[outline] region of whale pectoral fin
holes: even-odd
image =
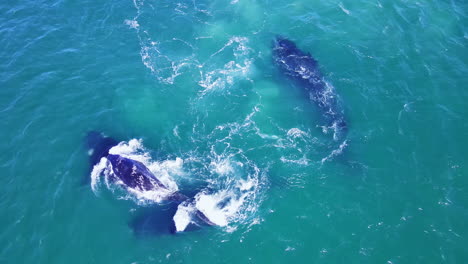
[[[215,226],[216,224],[212,222],[208,219],[204,213],[198,210],[196,210],[195,214],[201,221],[202,219],[202,223],[205,224],[212,226]]]

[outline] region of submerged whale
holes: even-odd
[[[308,53],[302,51],[297,47],[295,43],[285,38],[278,36],[273,42],[273,58],[280,71],[294,81],[300,86],[304,88],[310,100],[314,102],[321,111],[326,123],[327,127],[335,130],[334,139],[336,140],[341,137],[346,133],[347,127],[343,112],[337,101],[337,96],[332,86],[325,81],[319,69],[317,61]]]

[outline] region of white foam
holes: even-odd
[[[107,159],[104,157],[103,156],[98,164],[94,165],[93,169],[91,173],[91,187],[93,191],[93,192],[97,193],[97,186],[98,186],[101,173],[106,169],[107,165]]]
[[[136,29],[138,29],[140,25],[139,25],[138,21],[134,20],[131,20],[127,19],[123,22],[131,28]]]
[[[200,79],[195,81],[203,88],[202,95],[210,91],[222,90],[233,84],[236,80],[247,76],[251,69],[253,64],[250,56],[252,49],[247,46],[248,38],[240,36],[232,36],[222,48],[215,52],[206,60],[203,58],[198,58],[194,51],[201,47],[196,46],[197,40],[205,38],[212,38],[215,33],[211,33],[206,36],[184,36],[184,39],[177,38],[175,33],[172,38],[167,36],[163,39],[159,34],[152,35],[143,22],[139,23],[140,16],[154,14],[151,12],[144,12],[143,9],[148,8],[154,9],[154,5],[146,3],[142,0],[134,0],[134,5],[137,11],[136,16],[123,22],[131,28],[136,30],[137,36],[140,43],[140,54],[142,62],[154,75],[160,82],[168,84],[173,84],[177,77],[188,71],[195,70],[200,70]],[[186,16],[187,5],[178,3],[174,9],[179,15]],[[214,62],[211,60],[216,59],[220,60],[225,55],[235,58]],[[232,52],[232,55],[228,53],[218,57],[217,54],[227,52]],[[213,68],[212,65],[220,65],[224,66],[221,68]],[[209,12],[206,10],[197,10],[200,12]],[[171,44],[175,44],[176,48]]]
[[[228,159],[220,159],[222,160],[217,160],[211,161],[210,166],[212,167],[212,171],[220,175],[226,175],[234,172],[234,169],[232,164],[230,160]]]
[[[200,74],[201,78],[198,84],[204,88],[201,92],[201,97],[212,91],[216,91],[223,90],[231,86],[239,79],[247,79],[252,69],[253,61],[250,56],[252,49],[248,45],[249,39],[245,37],[233,36],[228,41],[223,47],[211,55],[209,59],[214,59],[219,54],[226,52],[227,48],[232,48],[232,54],[235,59],[231,60],[224,64],[223,68],[211,70],[208,67],[214,63],[206,63],[200,66]]]
[[[197,83],[205,89],[200,92],[202,96],[209,92],[219,90],[224,90],[227,86],[232,86],[237,79],[242,79],[246,77],[250,71],[252,63],[252,60],[246,59],[239,63],[234,61],[230,61],[225,64],[223,68],[210,71],[206,73],[200,72],[201,76],[201,80]]]
[[[126,142],[121,142],[116,146],[112,147],[109,151],[109,154],[120,155],[130,158],[132,157],[142,162],[146,161],[149,157],[142,156],[140,153],[147,154],[142,150],[144,150],[142,142],[142,140],[138,139],[131,139],[130,141]]]
[[[177,124],[173,129],[173,135],[178,138],[181,139],[180,135],[179,134],[179,127]]]
[[[338,148],[334,150],[326,157],[321,160],[321,162],[322,164],[327,161],[332,159],[337,156],[340,155],[347,146],[347,140],[346,140],[342,142]]]
[[[195,212],[199,211],[213,224],[224,228],[228,232],[236,231],[238,223],[245,223],[257,209],[260,202],[258,194],[261,188],[260,181],[261,174],[259,169],[249,161],[240,162],[232,158],[226,158],[227,154],[222,154],[218,155],[212,151],[213,160],[216,160],[210,168],[211,175],[218,175],[210,179],[208,189],[197,194],[190,203],[187,202],[180,205],[173,219],[175,223],[178,232],[184,231],[188,224],[203,221]],[[217,190],[212,192],[207,190]]]
[[[253,180],[244,180],[240,179],[238,183],[238,188],[242,191],[247,191],[252,189],[256,186],[255,185],[257,182]]]
[[[288,130],[287,135],[289,137],[295,138],[299,137],[303,137],[307,135],[307,133],[297,128],[292,128]]]
[[[216,177],[210,177],[210,190],[218,190],[213,192],[204,192],[197,194],[193,203],[194,207],[201,212],[213,223],[219,226],[224,227],[226,231],[230,232],[237,229],[238,224],[253,221],[252,216],[257,210],[260,203],[261,195],[259,195],[262,189],[263,185],[261,184],[265,171],[259,169],[254,162],[251,161],[244,156],[242,148],[231,146],[233,135],[241,135],[245,133],[261,133],[253,120],[254,115],[260,111],[259,107],[255,106],[242,122],[235,122],[217,126],[210,136],[217,138],[218,141],[225,143],[224,148],[218,149],[211,147],[209,172]],[[219,138],[218,132],[222,132],[221,135],[225,138]]]
[[[226,227],[231,222],[236,220],[236,217],[239,217],[241,212],[242,207],[246,205],[245,202],[247,198],[251,193],[247,192],[237,193],[236,190],[221,190],[212,194],[200,193],[195,197],[195,208],[201,212],[213,223],[221,227]]]
[[[301,158],[297,160],[295,160],[287,159],[287,158],[283,156],[279,159],[284,163],[291,163],[301,165],[308,165],[310,160],[308,159],[304,156]]]
[[[125,195],[118,197],[119,199],[126,200],[133,200],[137,202],[135,203],[142,205],[154,203],[160,203],[164,201],[168,195],[169,195],[173,192],[161,191],[163,190],[155,191],[142,191],[135,189],[131,188],[127,188],[128,193]]]
[[[227,198],[227,194],[225,190],[219,192],[212,195],[202,194],[197,196],[196,205],[195,203],[196,208],[204,214],[210,221],[219,226],[226,226],[228,223],[228,216],[237,208],[233,208],[230,206],[226,206],[227,210],[223,208],[218,208],[218,204],[222,199]]]
[[[182,204],[179,204],[178,208],[174,216],[173,215],[173,220],[175,224],[177,232],[181,232],[185,230],[188,225],[192,222],[191,217],[192,219],[193,207],[191,207],[185,203],[180,203]]]
[[[340,2],[339,5],[340,9],[345,13],[348,15],[350,15],[351,12],[347,9],[344,7],[343,3]]]

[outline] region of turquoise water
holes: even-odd
[[[0,263],[392,263],[467,263],[466,248],[468,233],[468,107],[467,2],[463,1],[280,1],[158,1],[142,0],[92,1],[2,1],[0,6],[0,165],[3,180],[0,189]],[[231,190],[241,183],[248,183],[245,199],[225,215],[226,225],[171,235],[136,234],[131,224],[148,206],[103,189],[93,192],[89,183],[91,165],[84,139],[89,130],[100,131],[123,142],[138,138],[154,164],[165,175],[181,186],[187,182],[201,182],[222,191]],[[346,143],[335,141],[320,128],[320,114],[301,92],[278,72],[271,59],[271,41],[278,34],[288,37],[316,58],[325,77],[339,95],[348,125]]]

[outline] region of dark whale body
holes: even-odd
[[[113,175],[112,176],[119,180],[123,182],[124,186],[141,191],[148,191],[160,189],[167,190],[169,189],[142,163],[138,161],[117,155],[113,154],[108,154],[106,158],[112,166]],[[177,201],[181,202],[187,199],[185,195],[176,192],[166,197],[166,200],[171,201]]]
[[[309,54],[302,51],[291,41],[285,38],[277,36],[273,43],[273,58],[275,63],[283,74],[289,77],[306,91],[309,99],[315,103],[321,111],[328,127],[333,128],[335,132],[334,138],[336,139],[346,133],[347,127],[343,112],[339,107],[334,89],[325,82],[319,69],[317,61]]]
[[[112,166],[111,180],[118,183],[125,188],[131,188],[140,191],[148,191],[160,189],[165,190],[169,190],[142,162],[114,154],[109,154],[109,150],[113,147],[118,145],[118,141],[109,137],[105,136],[101,133],[94,131],[90,131],[87,136],[87,142],[90,149],[90,161],[93,166],[99,162],[104,156]],[[176,192],[166,197],[166,200],[171,201],[175,201],[182,202],[188,198],[184,195]]]
[[[123,157],[119,155],[110,154],[106,156],[112,166],[115,176],[119,178],[126,186],[143,191],[148,191],[153,189],[160,188],[167,189],[149,170],[144,164],[138,161]]]
[[[110,175],[110,180],[125,188],[131,188],[138,191],[165,190],[169,190],[144,164],[139,161],[124,157],[120,155],[108,153],[112,147],[117,146],[119,142],[98,132],[92,131],[87,134],[87,144],[90,149],[90,161],[92,166],[100,162],[101,158],[106,157],[112,168],[112,172]],[[129,224],[137,235],[157,235],[167,233],[175,233],[176,231],[174,222],[172,218],[177,210],[178,205],[183,202],[188,202],[194,200],[179,192],[175,192],[164,198],[168,203],[159,205],[154,205],[143,209],[131,223]],[[214,225],[203,213],[197,210],[195,213],[196,219],[194,219],[195,224],[185,231],[194,230],[201,226],[208,225]]]

